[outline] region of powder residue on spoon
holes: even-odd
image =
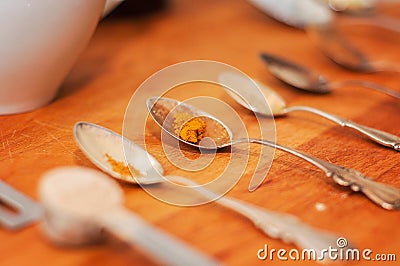
[[[173,126],[174,132],[180,138],[185,141],[197,144],[204,136],[206,129],[206,125],[205,121],[200,118],[194,117],[188,113],[176,113],[174,116]]]
[[[142,176],[139,170],[138,170],[130,164],[126,165],[125,163],[121,161],[117,161],[110,156],[109,154],[105,154],[106,157],[108,162],[112,168],[113,171],[121,175],[122,176],[136,177],[140,177]]]
[[[204,136],[204,135],[206,128],[206,124],[202,119],[198,118],[193,118],[185,123],[182,127],[179,134],[179,137],[184,140],[190,142],[194,143],[198,143]]]

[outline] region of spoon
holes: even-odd
[[[75,125],[74,130],[75,139],[79,147],[88,158],[91,161],[105,172],[118,179],[131,183],[143,185],[148,185],[150,182],[141,182],[147,179],[151,179],[153,183],[161,183],[166,184],[166,178],[181,184],[188,186],[202,195],[229,209],[242,215],[251,221],[261,230],[267,235],[273,238],[279,238],[287,242],[291,242],[302,248],[315,249],[318,253],[330,246],[334,246],[337,236],[324,231],[318,230],[303,223],[293,215],[272,212],[255,205],[250,204],[227,196],[221,197],[213,192],[200,186],[195,182],[183,177],[175,176],[169,176],[163,177],[163,169],[158,161],[139,146],[118,134],[108,129],[97,125],[84,122],[80,122]],[[130,179],[121,176],[120,172],[115,172],[109,165],[108,161],[104,153],[111,154],[117,158],[123,158],[125,152],[127,162],[141,173],[136,178],[130,177]],[[174,193],[180,192],[179,191],[168,187]],[[147,189],[152,187],[146,186]]]
[[[95,242],[101,239],[103,230],[110,232],[115,236],[136,246],[164,265],[220,265],[215,261],[196,251],[185,244],[150,225],[132,212],[122,207],[123,194],[117,183],[101,172],[89,168],[72,166],[56,168],[48,172],[42,177],[39,187],[40,197],[45,210],[45,231],[52,240],[61,244],[78,245]]]
[[[264,12],[268,15],[276,20],[293,27],[302,29],[310,24],[323,24],[330,23],[333,19],[333,14],[331,10],[324,4],[319,3],[314,0],[304,0],[300,1],[296,0],[282,0],[278,1],[272,0],[249,0],[249,2],[257,8]]]
[[[384,8],[397,8],[394,6],[390,6],[394,3],[392,1],[364,0],[347,1],[339,0],[321,0],[326,2],[331,9],[340,15],[341,24],[350,25],[368,25],[380,27],[389,30],[399,33],[400,31],[400,20],[396,18],[386,15],[382,14],[378,11],[381,9],[380,4],[386,4],[385,3],[390,5],[384,5]]]
[[[297,28],[306,30],[309,25],[327,25],[335,23],[337,11],[345,12],[359,15],[357,16],[352,16],[350,20],[343,20],[341,16],[341,24],[350,25],[368,25],[375,26],[394,31],[395,32],[399,32],[399,20],[388,16],[376,15],[372,18],[366,18],[366,15],[372,14],[374,9],[374,3],[370,3],[367,5],[358,5],[358,7],[349,5],[349,1],[345,1],[346,6],[340,6],[336,3],[331,3],[328,5],[323,1],[319,2],[315,0],[304,0],[300,1],[296,0],[283,0],[279,1],[269,0],[248,0],[251,4],[272,18],[287,25]],[[342,5],[344,1],[339,1]]]
[[[11,186],[0,180],[0,224],[8,229],[13,230],[21,229],[26,226],[31,224],[36,221],[41,219],[42,215],[42,210],[41,206],[21,192],[17,190]]]
[[[346,1],[340,0],[322,0],[322,1],[326,2],[331,9],[338,12],[342,12],[351,14],[362,15],[368,15],[375,12],[378,2],[377,0],[350,0]]]
[[[298,157],[312,164],[325,172],[328,177],[332,177],[335,182],[343,186],[349,186],[354,191],[361,191],[371,200],[383,208],[391,210],[400,208],[400,190],[396,188],[380,183],[376,182],[371,179],[364,176],[355,170],[336,165],[312,156],[278,144],[267,140],[251,138],[243,138],[233,139],[232,133],[226,125],[212,116],[202,111],[191,105],[183,103],[173,99],[152,97],[148,99],[146,103],[149,111],[152,117],[161,128],[173,137],[186,144],[202,149],[220,149],[241,143],[255,143],[279,149]],[[174,117],[175,113],[188,112],[189,109],[193,119],[202,119],[207,126],[204,137],[207,141],[201,141],[197,143],[188,142],[181,139],[174,129],[169,118]],[[220,128],[221,132],[214,130],[207,130],[208,127],[213,128]],[[209,139],[216,140],[211,146]]]
[[[266,64],[271,74],[280,80],[292,86],[305,91],[317,93],[326,93],[331,92],[336,88],[342,87],[348,85],[357,85],[372,89],[386,94],[396,98],[400,99],[400,92],[395,91],[375,83],[359,80],[346,80],[334,82],[328,81],[325,77],[306,68],[300,65],[277,56],[265,53],[261,53],[261,58]]]
[[[328,58],[338,65],[352,71],[368,73],[381,72],[400,72],[400,65],[385,61],[372,61],[362,52],[343,37],[335,28],[332,24],[321,24],[319,25],[309,25],[305,30],[310,37]]]
[[[276,20],[293,27],[304,30],[324,53],[329,58],[338,65],[353,71],[364,72],[377,72],[381,71],[400,72],[400,66],[389,62],[372,62],[357,48],[346,40],[342,35],[338,33],[334,26],[336,21],[333,13],[327,5],[318,2],[314,0],[283,0],[279,1],[269,0],[249,0],[250,3]],[[398,21],[393,27],[391,22],[387,24],[385,20],[380,19],[379,21],[373,20],[358,20],[358,24],[366,23],[397,31],[398,33]]]
[[[366,136],[375,142],[387,147],[392,148],[397,151],[400,151],[400,138],[392,134],[359,124],[333,114],[327,113],[321,110],[307,106],[287,106],[284,100],[273,90],[260,82],[256,82],[263,92],[267,99],[274,117],[284,116],[291,112],[297,111],[301,111],[313,113],[342,126],[351,128]],[[252,99],[252,102],[246,103],[239,97],[231,92],[232,91],[226,89],[227,93],[244,107],[262,115],[270,116],[269,110],[265,110],[264,105],[258,103],[257,99],[255,97],[251,97],[252,91],[250,88],[252,88],[247,79],[245,79],[233,73],[226,72],[219,75],[221,83],[229,86],[230,84],[240,88],[240,93],[243,95],[248,95],[247,99]]]

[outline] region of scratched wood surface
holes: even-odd
[[[399,101],[363,88],[347,87],[326,95],[314,95],[294,90],[275,80],[268,72],[258,57],[259,52],[264,51],[284,56],[322,73],[332,80],[363,79],[381,83],[396,89],[400,87],[397,73],[357,74],[346,71],[332,64],[309,39],[303,31],[291,28],[270,19],[245,1],[177,0],[170,2],[165,9],[143,17],[108,18],[102,21],[90,43],[61,87],[59,96],[47,106],[32,112],[0,117],[0,179],[35,199],[38,199],[37,187],[41,176],[45,171],[57,166],[72,165],[94,167],[79,150],[73,139],[72,128],[77,121],[87,121],[99,124],[121,133],[125,110],[132,95],[144,80],[157,71],[172,64],[188,60],[205,59],[227,63],[268,84],[278,91],[290,105],[308,105],[349,118],[359,123],[400,135]],[[361,195],[334,184],[319,170],[295,157],[277,151],[269,173],[259,189],[251,193],[247,189],[257,161],[252,158],[241,179],[227,195],[279,212],[293,214],[312,226],[331,231],[348,239],[361,250],[369,247],[374,253],[395,253],[399,261],[400,231],[398,225],[400,217],[398,212],[383,210]],[[227,265],[304,265],[304,262],[270,260],[260,261],[256,252],[267,244],[269,248],[290,250],[295,247],[264,235],[244,218],[213,203],[195,207],[177,207],[156,200],[138,187],[122,184],[126,207],[142,216],[145,220],[183,240]],[[359,135],[312,115],[297,113],[275,119],[277,142],[340,165],[354,168],[381,182],[400,187],[400,155],[395,151],[378,146]],[[76,248],[66,248],[52,245],[42,234],[40,225],[37,224],[13,233],[0,228],[0,265],[150,265],[154,263],[138,250],[115,240],[107,243]],[[342,26],[343,32],[375,60],[400,61],[397,44],[400,40],[400,34],[374,27]],[[186,176],[211,178],[225,166],[229,153],[219,154],[214,170],[186,173],[167,161],[161,150],[159,131],[148,121],[145,136],[148,151],[160,161],[167,174],[181,174]],[[233,102],[221,91],[203,89],[205,92],[230,102],[237,113],[243,116],[251,136],[257,135],[254,116]],[[190,91],[181,90],[175,97],[186,97]],[[258,156],[259,148],[252,145],[252,157]],[[374,262],[361,261],[348,264],[373,265]],[[196,151],[188,150],[186,156],[196,158]],[[315,207],[324,203],[324,211]],[[385,265],[397,265],[387,261]]]

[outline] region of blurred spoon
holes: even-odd
[[[317,93],[326,93],[331,92],[336,88],[342,87],[348,85],[357,85],[375,90],[376,91],[381,92],[396,98],[400,100],[400,92],[395,91],[381,85],[371,82],[359,80],[346,80],[333,82],[328,81],[325,77],[320,74],[313,72],[305,67],[277,56],[265,53],[261,53],[261,58],[266,64],[271,74],[280,80],[292,86],[305,91]]]
[[[374,12],[376,9],[378,2],[377,0],[319,0],[328,4],[329,7],[333,10],[338,12],[342,12],[350,14],[361,15],[368,15]]]
[[[356,47],[348,42],[335,28],[335,18],[333,13],[327,5],[318,2],[314,0],[282,0],[278,1],[270,0],[249,0],[250,3],[271,17],[287,25],[304,30],[329,59],[339,65],[353,71],[373,73],[372,72],[388,71],[391,72],[400,72],[400,66],[389,62],[373,62]],[[392,30],[400,29],[399,23],[392,26],[393,23],[387,23],[381,20],[358,20],[358,24],[371,24]]]
[[[276,20],[290,26],[302,29],[308,25],[313,24],[317,24],[315,25],[330,23],[333,19],[333,12],[325,4],[319,3],[314,0],[282,0],[278,1],[272,0],[249,0],[249,2],[257,8]]]
[[[327,24],[323,25],[310,25],[305,29],[310,37],[328,58],[338,65],[352,71],[369,73],[380,72],[400,72],[400,65],[398,64],[386,61],[372,61],[359,49],[353,45],[340,34],[332,24]]]
[[[6,229],[15,230],[20,229],[24,227],[33,223],[42,218],[43,213],[41,206],[24,194],[1,180],[0,181],[0,226],[5,226]]]
[[[287,106],[282,97],[273,90],[260,82],[256,82],[264,94],[269,104],[274,117],[284,116],[291,112],[298,111],[310,112],[340,125],[343,127],[351,128],[368,137],[368,138],[381,145],[392,148],[397,151],[400,151],[400,139],[398,136],[353,122],[345,118],[340,117],[309,106]],[[244,102],[241,98],[234,94],[230,90],[226,90],[229,95],[244,107],[265,116],[270,116],[269,110],[265,110],[264,104],[259,103],[257,98],[252,96],[252,87],[248,80],[241,77],[233,73],[226,72],[219,75],[221,83],[227,85],[231,84],[231,86],[236,85],[235,87],[240,87],[240,91],[241,95],[247,95],[246,99],[252,99],[252,102]]]
[[[400,33],[400,21],[398,18],[383,14],[380,11],[384,9],[394,9],[399,8],[392,5],[399,3],[399,1],[357,0],[320,0],[326,2],[329,7],[338,14],[340,14],[339,19],[341,25],[349,26],[350,25],[366,25],[378,27]]]
[[[220,149],[241,143],[254,143],[264,145],[278,149],[298,157],[312,164],[326,173],[327,177],[332,177],[337,184],[344,186],[349,186],[354,191],[361,191],[373,202],[386,209],[400,209],[400,190],[396,188],[380,183],[374,181],[364,176],[360,173],[352,169],[336,165],[312,156],[267,140],[251,138],[243,138],[233,139],[232,133],[228,127],[219,120],[212,116],[191,105],[172,99],[155,97],[148,99],[146,103],[150,114],[160,127],[174,138],[189,145],[202,149]],[[195,143],[183,140],[175,129],[177,125],[174,125],[174,115],[182,113],[190,114],[192,118],[183,123],[180,128],[194,119],[201,119],[206,125],[205,132],[202,139]]]
[[[153,183],[159,183],[168,184],[170,180],[188,186],[202,195],[211,200],[216,200],[215,202],[242,215],[250,220],[257,227],[270,237],[283,239],[284,241],[293,243],[302,248],[314,249],[320,254],[325,247],[333,246],[338,236],[313,228],[303,223],[298,219],[291,215],[273,212],[251,204],[232,198],[226,196],[222,197],[211,191],[204,188],[193,181],[183,177],[175,176],[162,176],[164,171],[160,163],[152,156],[139,146],[129,140],[114,132],[101,126],[84,122],[79,122],[74,127],[74,134],[76,142],[88,159],[105,172],[118,179],[131,183],[146,185]],[[112,169],[105,154],[109,154],[119,160],[124,161],[124,152],[126,155],[126,159],[131,166],[137,170],[134,176],[122,176],[120,172],[117,172]],[[172,186],[165,187],[173,193],[179,193],[179,190]],[[149,179],[152,181],[145,181]]]
[[[358,16],[348,16],[351,18],[344,20],[342,16],[340,25],[368,25],[375,26],[390,30],[397,32],[400,32],[398,19],[383,15],[371,17],[372,16],[366,16],[372,14],[375,9],[375,3],[367,3],[355,5],[350,5],[348,1],[336,1],[341,2],[341,6],[336,3],[325,4],[325,0],[318,1],[314,0],[304,0],[300,1],[296,0],[282,0],[278,1],[270,0],[248,0],[251,4],[269,16],[278,21],[290,26],[301,29],[305,29],[310,25],[322,25],[335,23],[337,11],[344,12],[348,14],[358,14]]]
[[[80,245],[99,241],[103,235],[104,230],[142,250],[155,260],[165,265],[219,265],[217,262],[193,249],[186,244],[154,227],[132,212],[123,207],[123,193],[117,182],[110,179],[103,173],[89,168],[68,166],[52,169],[43,176],[39,185],[39,194],[45,210],[45,231],[52,240],[59,244]]]

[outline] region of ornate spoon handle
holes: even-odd
[[[285,109],[286,113],[294,111],[303,111],[312,113],[318,115],[338,124],[344,127],[348,127],[354,129],[359,132],[368,137],[372,140],[384,146],[390,147],[397,151],[400,151],[400,139],[398,136],[382,131],[362,125],[358,124],[347,119],[342,118],[338,116],[321,111],[321,110],[306,106],[292,106]]]
[[[319,230],[301,222],[298,218],[292,215],[279,213],[267,210],[262,208],[227,196],[221,197],[215,193],[200,186],[195,182],[179,176],[167,176],[167,178],[176,182],[189,186],[204,196],[210,199],[217,199],[215,202],[248,218],[257,227],[270,237],[282,239],[283,241],[292,243],[304,249],[312,249],[316,251],[319,257],[323,255],[322,250],[330,247],[334,247],[339,236],[329,233],[325,231]]]
[[[295,150],[266,140],[258,139],[238,139],[232,142],[232,145],[240,143],[244,143],[248,142],[252,143],[256,143],[276,148],[296,156],[312,164],[324,171],[328,177],[332,177],[335,182],[343,186],[349,186],[352,190],[357,192],[360,191],[364,193],[370,200],[384,208],[390,210],[395,210],[400,209],[400,189],[395,188],[375,181],[367,177],[355,170],[336,165],[312,156]]]
[[[359,191],[363,192],[366,196],[384,208],[389,210],[394,209],[400,209],[400,190],[391,186],[376,182],[355,170],[332,164],[328,162],[315,158],[315,159],[320,161],[319,163],[324,166],[327,170],[325,171],[327,176],[331,177],[339,184],[345,186],[350,186],[353,191]]]

